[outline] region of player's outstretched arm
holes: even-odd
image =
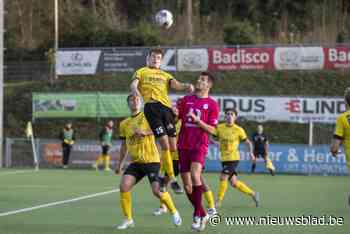
[[[175,79],[171,79],[173,80],[170,80],[170,87],[175,90],[178,91],[185,91],[185,90],[190,93],[192,93],[194,90],[194,86],[192,84],[188,83],[184,83],[180,82]]]
[[[130,90],[132,95],[140,96],[141,98],[141,95],[138,89],[139,80],[138,79],[134,79],[131,83],[130,86]]]

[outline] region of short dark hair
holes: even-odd
[[[159,47],[154,47],[156,48],[152,48],[149,52],[149,56],[150,55],[153,53],[157,54],[161,54],[163,58],[164,53],[163,49]]]
[[[238,113],[236,109],[234,108],[225,108],[224,112],[225,112],[226,115],[228,112],[232,112],[235,113],[236,116],[238,116]]]
[[[132,94],[129,94],[127,97],[127,103],[129,103],[129,100],[134,96],[136,95]]]
[[[345,89],[344,96],[346,102],[350,107],[350,87],[349,87]]]
[[[207,76],[212,84],[214,84],[216,80],[216,78],[213,74],[208,71],[204,71],[200,73],[202,74],[200,75]]]

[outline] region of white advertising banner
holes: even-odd
[[[177,51],[178,55],[177,64],[178,71],[204,71],[208,70],[208,62],[209,64],[208,57],[208,52],[206,48],[202,48],[204,49],[178,49]]]
[[[343,98],[311,97],[278,97],[256,96],[237,96],[222,95],[213,97],[219,104],[221,117],[226,108],[234,108],[238,111],[238,115],[248,120],[256,121],[260,122],[269,121],[293,122],[302,123],[316,122],[327,123],[335,123],[336,118],[338,115],[346,110],[346,105]],[[171,96],[173,103],[178,98],[182,97],[179,95],[173,95]]]
[[[59,75],[94,75],[96,72],[101,53],[101,50],[76,50],[74,51],[58,51],[56,58],[56,73]]]
[[[276,47],[274,55],[274,64],[276,70],[320,70],[324,68],[324,55],[322,47]]]

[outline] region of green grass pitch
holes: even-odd
[[[1,215],[6,212],[74,198],[101,192],[108,191],[118,188],[120,177],[112,173],[83,170],[41,170],[37,172],[0,169],[0,233],[5,234],[39,234],[43,233],[56,234],[95,234],[118,233],[150,233],[154,234],[189,233],[191,224],[192,208],[185,195],[178,195],[172,194],[175,203],[183,218],[183,225],[177,228],[173,226],[169,213],[160,217],[153,216],[152,211],[159,206],[158,200],[152,196],[148,182],[146,178],[133,189],[133,213],[136,226],[132,229],[120,231],[112,228],[113,224],[119,224],[122,220],[118,192],[73,202],[5,216]],[[257,233],[261,234],[306,233],[328,234],[341,233],[350,233],[350,208],[347,202],[347,197],[350,193],[350,181],[348,177],[303,176],[279,175],[272,177],[268,175],[240,175],[239,178],[255,190],[259,191],[261,195],[261,207],[255,208],[252,199],[229,187],[219,213],[223,216],[251,216],[255,217],[272,216],[315,216],[331,215],[344,218],[344,225],[338,226],[289,226],[285,225],[281,226],[267,225],[268,226],[246,225],[227,226],[222,223],[214,227],[209,225],[203,233]],[[217,194],[218,174],[208,173],[205,176],[215,195]]]

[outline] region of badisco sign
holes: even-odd
[[[274,52],[274,48],[257,48],[251,47],[253,48],[208,48],[209,62],[208,66],[209,70],[273,70],[274,68],[273,60]]]
[[[323,48],[325,56],[325,69],[349,69],[350,67],[350,47],[326,47],[324,48]]]

